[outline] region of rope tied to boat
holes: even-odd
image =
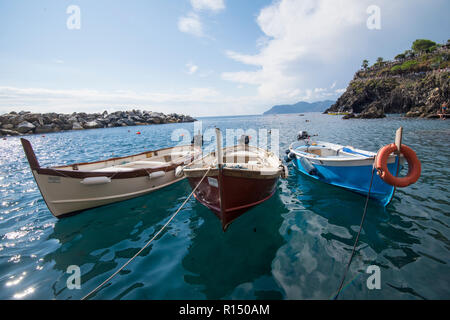
[[[343,285],[350,266],[354,256],[358,242],[359,242],[360,233],[361,233],[367,210],[369,198],[370,198],[371,189],[373,184],[373,179],[375,171],[375,167],[373,165],[370,183],[368,193],[366,199],[364,210],[359,229],[352,251],[348,264],[347,264],[345,272],[343,276],[338,290],[336,296],[335,294],[334,300],[337,300],[341,291],[342,291]]]
[[[129,264],[145,250],[156,238],[169,224],[176,216],[192,196],[203,181],[210,171],[211,167],[210,166],[200,181],[178,209],[177,210],[164,225],[138,252],[123,265],[109,277],[94,289],[84,296],[81,300],[85,300],[100,289],[106,284],[113,278]]]
[[[374,159],[374,162],[372,170],[370,183],[363,213],[360,226],[355,241],[350,258],[346,267],[346,269],[341,281],[339,288],[336,294],[333,299],[337,300],[341,291],[342,291],[344,282],[350,266],[356,251],[356,249],[363,226],[368,206],[371,190],[373,183],[374,174],[377,170],[375,165],[377,157],[379,152],[378,152]],[[400,167],[400,156],[398,156],[397,161],[396,176],[398,176]],[[394,193],[395,191],[395,186],[394,188]]]

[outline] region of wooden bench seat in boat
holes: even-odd
[[[111,166],[113,167],[108,167],[100,169],[92,170],[92,172],[129,172],[134,170],[134,168],[129,168],[119,167]]]
[[[136,169],[149,168],[156,168],[169,166],[170,164],[166,162],[152,161],[145,161],[141,160],[139,161],[135,161],[120,165],[107,167],[106,168],[96,169],[91,171],[96,172],[127,172],[132,171]]]

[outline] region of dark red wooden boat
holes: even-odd
[[[287,177],[287,169],[276,155],[266,150],[243,143],[235,146],[224,148],[209,154],[186,166],[183,170],[193,190],[200,183],[194,194],[196,199],[215,213],[220,220],[224,231],[238,217],[255,206],[267,200],[275,193],[279,176]],[[206,173],[206,177],[200,182]]]

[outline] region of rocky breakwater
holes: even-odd
[[[0,135],[9,135],[40,134],[72,130],[80,130],[100,128],[158,124],[189,122],[193,122],[196,120],[189,116],[176,114],[174,113],[166,115],[162,113],[147,111],[134,110],[130,111],[119,111],[111,113],[104,111],[102,114],[98,113],[91,114],[83,113],[61,114],[55,113],[33,113],[25,111],[17,112],[0,115]]]
[[[350,112],[343,118],[363,118],[367,119],[382,118],[387,114],[403,114],[407,117],[432,118],[439,118],[442,104],[449,101],[450,95],[450,64],[449,59],[450,55],[449,44],[430,50],[431,52],[415,52],[411,51],[397,56],[395,61],[383,61],[380,57],[378,62],[372,67],[363,66],[363,69],[357,72],[344,93],[325,113],[332,112]]]

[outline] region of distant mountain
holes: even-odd
[[[310,103],[302,101],[295,104],[289,105],[280,105],[274,106],[269,110],[263,113],[265,115],[280,114],[292,114],[308,112],[323,112],[336,102],[335,101],[325,100],[326,101],[321,101]]]

